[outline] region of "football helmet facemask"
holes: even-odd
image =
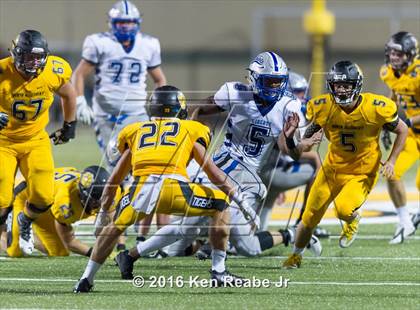
[[[386,64],[390,64],[393,69],[398,70],[403,70],[407,68],[413,61],[417,56],[419,52],[418,42],[414,35],[410,33],[405,31],[401,31],[392,35],[390,39],[385,46],[385,60]],[[395,60],[394,57],[391,57],[392,50],[398,51],[404,54],[405,58],[399,60],[397,56]]]
[[[12,47],[10,51],[14,63],[17,70],[24,74],[28,76],[36,76],[40,74],[46,65],[49,52],[47,42],[43,35],[39,32],[35,30],[25,30],[20,33],[17,37],[15,41],[12,41]]]
[[[100,208],[100,199],[106,183],[110,175],[107,170],[102,167],[98,166],[90,166],[85,168],[81,174],[80,179],[78,184],[79,190],[79,194],[81,202],[84,207],[86,212],[91,214],[91,212]]]
[[[349,105],[357,99],[362,89],[363,81],[363,75],[361,70],[358,65],[349,61],[340,61],[333,65],[330,71],[327,75],[327,88],[336,103],[343,106]]]
[[[181,119],[186,119],[188,115],[186,99],[183,93],[177,88],[173,86],[166,85],[166,86],[159,87],[154,90],[149,99],[148,106],[147,104],[149,115],[152,117],[175,117]]]
[[[142,20],[140,13],[136,6],[128,0],[123,0],[114,4],[108,13],[109,26],[111,31],[119,42],[134,41],[136,36],[140,29],[140,24]]]
[[[276,103],[283,95],[287,87],[289,75],[287,66],[286,65],[282,58],[273,52],[263,52],[258,55],[250,64],[248,68],[249,74],[249,78],[254,94],[264,102],[270,105]]]

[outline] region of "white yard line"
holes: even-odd
[[[297,285],[316,285],[333,286],[337,285],[344,286],[420,286],[420,282],[344,282],[332,281],[334,282],[326,281],[294,281],[290,279],[288,283],[290,286]],[[4,281],[5,282],[50,282],[52,283],[61,282],[65,283],[70,282],[76,282],[76,279],[69,279],[53,278],[49,279],[29,278],[6,278],[2,277],[4,278],[0,278],[0,282]],[[96,283],[130,283],[133,281],[127,280],[95,280]],[[270,281],[271,284],[278,284],[281,282]],[[186,284],[195,283],[191,281],[185,281]],[[152,281],[145,280],[146,283],[152,283]]]

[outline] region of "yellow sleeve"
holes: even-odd
[[[203,145],[206,149],[209,147],[211,140],[210,128],[198,122],[194,122],[193,127],[194,128],[196,128],[192,137],[192,140],[194,143],[197,142]]]
[[[133,141],[132,137],[139,125],[133,124],[126,126],[123,130],[122,129],[118,135],[117,148],[122,155],[127,148],[131,148]]]
[[[308,121],[313,121],[314,113],[313,100],[309,100],[307,103],[306,110],[306,117]]]
[[[397,111],[398,109],[396,103],[390,99],[383,96],[381,96],[379,101],[376,101],[381,103],[380,105],[376,105],[376,112],[378,116],[377,120],[379,124],[383,125],[389,123],[391,123],[398,119],[398,115]]]
[[[48,76],[48,81],[50,84],[51,89],[55,92],[68,82],[69,82],[72,74],[72,69],[68,62],[60,57],[50,55],[48,61],[47,65],[45,70],[47,70]]]

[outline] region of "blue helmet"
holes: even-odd
[[[114,4],[108,13],[109,23],[110,29],[119,42],[130,41],[134,41],[136,35],[140,29],[140,24],[142,20],[138,9],[134,4],[127,0],[123,0]],[[117,25],[121,22],[132,22],[136,24],[133,26]]]
[[[263,52],[258,55],[251,63],[248,68],[249,72],[249,78],[254,94],[268,104],[272,104],[281,99],[287,87],[289,75],[287,66],[286,65],[282,58],[273,52]]]

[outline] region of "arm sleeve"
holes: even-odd
[[[51,90],[55,92],[59,89],[65,84],[69,82],[72,74],[72,69],[69,63],[65,60],[59,57],[55,56],[51,56],[52,58],[51,69],[51,73],[49,81],[51,89]]]
[[[89,62],[93,64],[98,64],[99,62],[99,51],[97,45],[96,45],[92,36],[88,36],[84,41],[82,51],[82,58]]]
[[[398,119],[397,106],[395,102],[389,99],[384,97],[383,99],[386,105],[382,106],[378,106],[377,109],[378,116],[378,120],[381,125],[383,125],[394,122]]]
[[[149,63],[148,64],[148,69],[152,69],[157,67],[161,65],[161,50],[160,43],[158,39],[155,39],[153,42],[153,52]]]
[[[198,124],[201,126],[197,126],[197,131],[195,132],[195,136],[193,137],[193,141],[199,143],[205,147],[206,149],[209,147],[211,140],[211,138],[210,129],[206,126],[200,123]]]
[[[127,139],[127,127],[122,130],[121,131],[118,135],[117,147],[121,155],[122,154],[123,154],[126,149],[129,148],[128,142]]]
[[[219,89],[214,96],[214,100],[217,106],[223,110],[226,111],[231,109],[230,97],[228,84],[227,83],[223,85]]]
[[[306,118],[310,121],[314,121],[314,116],[315,118],[314,112],[313,101],[311,100],[309,101],[308,102],[306,108]]]

